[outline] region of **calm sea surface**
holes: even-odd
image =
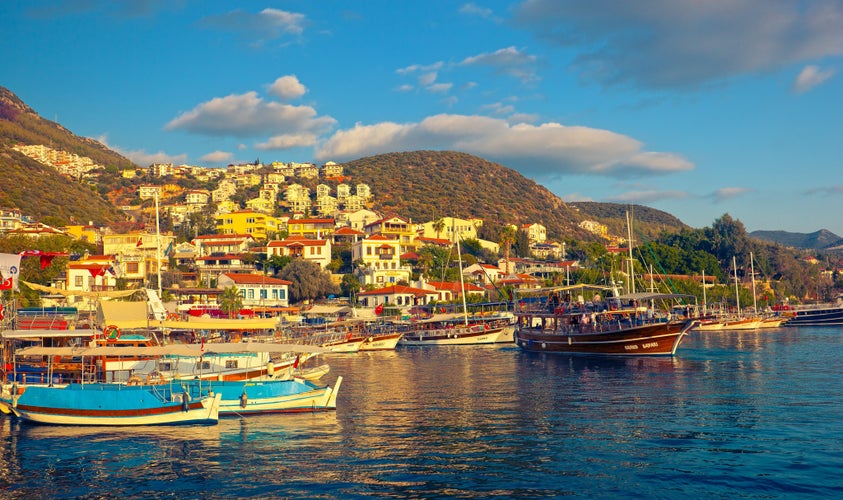
[[[718,498],[839,497],[843,492],[843,328],[778,328],[764,332],[695,334],[685,338],[675,358],[604,359],[523,353],[513,346],[427,348],[330,356],[331,384],[338,374],[344,376],[336,414],[264,416],[222,420],[218,426],[132,429],[86,429],[24,425],[0,415],[0,496],[6,498],[85,497],[241,498],[245,497],[342,498],[384,497],[533,498],[572,495],[591,497],[713,497]]]

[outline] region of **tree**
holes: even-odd
[[[224,289],[219,299],[221,310],[230,318],[239,312],[243,304],[243,297],[237,287],[232,285],[232,286]]]
[[[305,300],[310,300],[340,293],[340,288],[331,281],[330,273],[323,271],[318,264],[302,259],[294,259],[282,269],[278,276],[280,278],[292,282],[289,288],[291,299],[295,302]]]
[[[440,235],[443,230],[444,230],[445,226],[444,220],[440,218],[433,222],[432,227],[436,234],[437,239],[440,239]]]
[[[517,236],[517,231],[515,227],[511,225],[506,225],[501,230],[499,238],[499,242],[502,247],[504,247],[505,257],[507,264],[507,272],[509,271],[510,253],[512,245],[515,243]]]
[[[353,274],[349,273],[344,275],[340,286],[343,295],[349,297],[351,301],[360,290],[361,285],[357,277]]]

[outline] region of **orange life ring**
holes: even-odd
[[[168,313],[166,316],[166,320],[169,321],[178,321],[179,319],[179,315],[175,313]]]
[[[109,325],[104,328],[103,332],[103,336],[107,342],[115,342],[119,339],[121,335],[121,331],[117,326],[113,325]]]

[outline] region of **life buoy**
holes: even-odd
[[[117,326],[113,325],[109,325],[104,328],[103,332],[103,336],[107,342],[115,342],[119,339],[121,335],[121,331]]]
[[[179,319],[179,315],[175,313],[168,313],[166,316],[166,320],[169,321],[178,321]]]
[[[127,385],[132,386],[136,386],[141,384],[142,380],[139,376],[135,375],[131,375],[127,381]]]
[[[353,333],[349,332],[346,335],[346,340],[351,340],[353,335],[351,334]]]

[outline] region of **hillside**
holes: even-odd
[[[550,240],[574,239],[595,240],[595,236],[577,226],[583,219],[597,220],[608,225],[610,234],[626,235],[625,205],[597,203],[577,203],[575,209],[542,186],[511,169],[469,154],[446,151],[416,151],[384,154],[360,159],[344,164],[345,175],[351,178],[351,184],[364,183],[369,185],[375,198],[374,209],[386,213],[396,213],[420,223],[442,217],[481,218],[491,225],[537,223],[546,226]],[[64,224],[74,221],[104,224],[122,220],[123,216],[109,199],[117,200],[128,182],[119,175],[122,169],[135,167],[130,161],[94,140],[77,136],[60,125],[43,119],[9,90],[0,87],[0,191],[0,207],[15,207],[38,220]],[[104,167],[96,186],[73,180],[11,148],[19,144],[48,146],[53,149],[88,157]],[[677,229],[685,227],[678,219],[662,212],[644,207],[635,207],[636,227],[650,236],[663,229]],[[156,183],[163,180],[149,178],[145,182]]]
[[[469,154],[446,151],[417,151],[385,154],[360,159],[344,164],[345,173],[353,178],[353,183],[367,183],[378,198],[375,208],[385,212],[394,212],[410,218],[416,223],[447,216],[466,218],[476,217],[502,224],[541,223],[548,228],[548,238],[557,240],[564,237],[594,238],[576,225],[583,218],[550,191],[510,169]]]
[[[637,205],[632,206],[625,204],[593,202],[576,202],[568,205],[578,210],[584,218],[597,220],[607,225],[610,234],[627,236],[627,212],[636,232],[652,239],[663,231],[676,232],[689,227],[671,214],[645,206]]]
[[[93,140],[77,136],[60,125],[42,118],[7,89],[0,87],[0,177],[3,181],[0,185],[0,207],[14,207],[39,220],[51,215],[53,221],[68,223],[72,221],[105,223],[120,220],[122,216],[115,207],[100,194],[96,188],[61,175],[55,170],[11,149],[15,144],[38,145],[48,145],[52,148],[88,157],[114,171],[133,165],[130,161]]]
[[[751,237],[761,240],[780,244],[786,246],[802,249],[815,250],[830,250],[843,246],[843,238],[827,230],[823,229],[821,230],[807,234],[782,231],[754,231],[748,234]]]

